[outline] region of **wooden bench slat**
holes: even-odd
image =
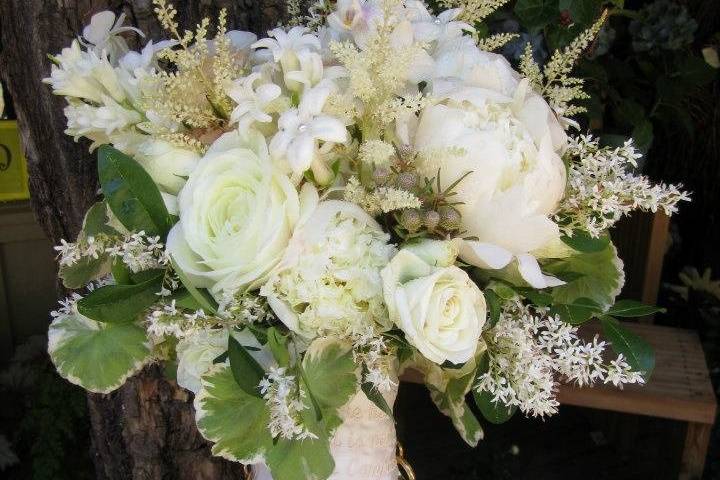
[[[714,422],[717,408],[715,394],[713,390],[700,341],[695,332],[681,329],[644,324],[624,323],[625,327],[642,337],[654,347],[656,356],[656,367],[647,385],[628,385],[622,390],[606,385],[598,385],[592,388],[563,385],[558,394],[559,401],[563,404],[588,407],[641,415],[646,415],[691,422],[710,424]],[[598,330],[598,326],[592,324],[582,329],[582,335],[591,338]]]

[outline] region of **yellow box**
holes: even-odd
[[[27,164],[22,151],[18,129],[16,120],[0,120],[0,201],[29,199]]]

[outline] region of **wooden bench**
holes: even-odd
[[[622,390],[606,385],[581,388],[566,384],[560,389],[558,397],[561,404],[676,420],[688,423],[682,459],[680,476],[682,480],[701,479],[711,432],[717,411],[716,400],[699,338],[694,331],[644,324],[623,323],[626,327],[641,336],[653,346],[656,356],[656,367],[647,385],[628,385]],[[583,336],[590,338],[596,333],[596,328],[583,328]]]

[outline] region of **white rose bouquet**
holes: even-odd
[[[392,408],[401,371],[412,368],[422,375],[434,401],[471,446],[482,438],[481,422],[465,402],[469,394],[487,421],[502,422],[518,410],[529,416],[556,414],[558,382],[642,383],[654,368],[651,350],[614,318],[651,314],[655,307],[615,299],[623,284],[622,264],[606,230],[633,209],[672,212],[688,195],[675,186],[654,185],[631,170],[639,156],[631,142],[612,148],[580,133],[571,116],[581,111],[582,80],[569,75],[573,65],[604,23],[605,16],[540,68],[528,48],[516,69],[495,52],[511,35],[481,36],[477,27],[500,1],[473,2],[474,8],[434,12],[417,0],[321,0],[304,16],[258,40],[253,33],[227,30],[225,12],[218,17],[214,37],[207,19],[193,32],[180,32],[172,5],[154,0],[158,17],[170,38],[131,52],[123,36],[139,33],[109,11],[96,14],[80,38],[54,57],[48,84],[66,99],[67,134],[89,140],[96,151],[102,195],[89,211],[77,240],[57,247],[63,284],[76,291],[54,312],[49,337],[49,352],[61,376],[93,392],[110,393],[145,366],[156,361],[176,367],[178,384],[194,393],[198,428],[221,457],[255,465],[258,475],[276,479],[397,479]],[[601,322],[608,341],[581,341],[576,327],[593,318]]]

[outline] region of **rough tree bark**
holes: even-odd
[[[41,80],[51,69],[46,54],[58,52],[75,38],[94,13],[106,9],[125,13],[131,23],[145,31],[150,38],[162,38],[161,30],[153,15],[151,0],[0,0],[0,73],[13,99],[28,165],[33,208],[47,235],[57,244],[61,238],[74,238],[79,230],[84,213],[96,196],[97,184],[95,163],[84,141],[78,144],[64,134],[63,99],[53,96]],[[164,379],[158,366],[152,366],[139,374],[118,391],[108,395],[89,395],[88,402],[92,425],[93,452],[98,479],[118,480],[158,480],[163,479],[211,480],[242,479],[241,467],[210,455],[208,445],[195,429],[191,395]],[[285,1],[279,0],[175,0],[179,23],[189,28],[206,16],[214,18],[222,7],[228,9],[229,27],[262,32],[275,25],[284,12]]]

